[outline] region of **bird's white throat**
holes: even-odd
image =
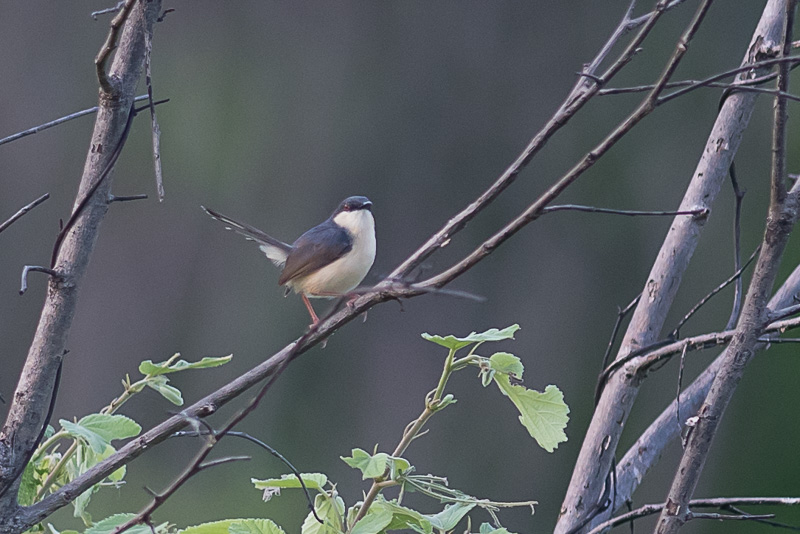
[[[353,238],[352,249],[342,257],[313,273],[290,282],[291,287],[297,292],[303,293],[311,297],[327,297],[338,294],[345,294],[360,284],[373,264],[376,252],[375,225],[373,215],[369,210],[344,211],[337,214],[332,221],[346,230]]]

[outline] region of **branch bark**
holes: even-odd
[[[631,499],[633,494],[651,468],[656,464],[667,445],[680,436],[686,418],[697,413],[710,388],[711,384],[725,359],[730,348],[726,348],[680,395],[680,421],[678,417],[678,403],[674,400],[644,432],[629,449],[617,465],[616,501],[612,508],[613,513],[619,510]],[[771,299],[768,309],[773,310],[782,309],[794,303],[795,297],[800,291],[800,266],[798,266]],[[768,344],[761,343],[756,349],[764,349]],[[595,529],[600,522],[597,518],[592,524]],[[781,332],[776,332],[768,336],[777,336]]]
[[[611,377],[602,393],[583,443],[561,510],[555,532],[561,534],[578,531],[602,508],[604,482],[611,468],[621,434],[644,377],[635,358]],[[663,244],[645,285],[643,296],[636,308],[618,354],[618,359],[657,340],[682,278],[697,244],[705,222],[704,218],[676,217]],[[679,210],[702,208],[710,209],[725,178],[753,110],[757,97],[755,93],[735,93],[726,100],[721,109]],[[742,62],[746,65],[769,55],[781,38],[784,0],[769,0]],[[767,69],[754,69],[750,77],[764,75]],[[608,518],[606,510],[598,520]]]
[[[759,257],[734,337],[706,398],[698,413],[697,425],[691,429],[683,455],[655,530],[659,534],[674,534],[691,517],[688,506],[701,474],[720,421],[755,351],[758,339],[770,318],[767,300],[774,284],[789,235],[797,219],[797,197],[800,187],[787,192],[786,183],[786,125],[788,114],[788,102],[782,95],[775,98],[770,203],[762,246],[762,252]],[[785,24],[782,56],[790,54],[795,2],[790,0],[784,7],[781,19]],[[783,92],[787,91],[789,80],[789,65],[780,64],[777,89]]]
[[[0,437],[0,529],[4,532],[18,532],[28,527],[19,522],[20,513],[16,497],[20,476],[38,440],[45,421],[57,371],[62,361],[78,297],[78,292],[99,232],[99,227],[108,208],[108,199],[111,183],[110,178],[100,185],[82,211],[79,221],[65,238],[54,266],[61,278],[50,278],[46,299],[35,334]],[[135,2],[125,22],[115,56],[99,95],[99,108],[90,145],[73,211],[94,186],[106,167],[114,147],[118,145],[128,119],[136,85],[142,72],[144,53],[144,35],[151,31],[160,11],[160,0],[148,2]]]

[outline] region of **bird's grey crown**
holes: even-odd
[[[372,203],[366,196],[351,196],[342,201],[333,214],[334,216],[339,213],[346,211],[355,211],[364,209],[371,210]]]

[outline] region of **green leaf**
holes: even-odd
[[[24,469],[21,479],[17,497],[18,503],[23,506],[31,506],[35,501],[39,485],[35,475],[36,466],[33,462],[29,462]]]
[[[300,480],[293,474],[286,474],[277,479],[269,479],[261,480],[253,478],[251,480],[256,489],[281,488],[301,488]],[[307,488],[322,491],[323,486],[327,483],[328,480],[326,475],[319,473],[301,473],[301,476]]]
[[[501,390],[515,405],[520,412],[520,421],[542,448],[552,453],[559,444],[567,440],[564,430],[569,419],[569,408],[564,402],[562,393],[555,385],[548,385],[543,393],[510,383],[508,375],[504,374],[496,374],[495,381]]]
[[[433,528],[429,518],[418,512],[416,510],[410,509],[398,504],[394,501],[385,501],[380,495],[375,502],[384,504],[393,514],[392,520],[386,528],[385,532],[405,529],[409,529],[422,534],[432,534]]]
[[[499,352],[492,355],[489,359],[491,369],[497,372],[512,375],[518,378],[522,378],[524,367],[520,359],[516,356],[512,354],[504,352]]]
[[[94,525],[86,530],[84,534],[110,534],[117,527],[123,524],[137,515],[133,513],[124,513],[110,516],[98,522]],[[136,525],[125,531],[128,534],[151,534],[151,530],[149,526],[139,524],[141,525]]]
[[[364,518],[354,525],[349,534],[374,534],[381,533],[392,521],[393,516],[392,511],[380,503],[374,503],[370,508]]]
[[[491,524],[487,523],[483,523],[480,528],[479,534],[512,534],[507,529],[503,528],[494,528]]]
[[[445,506],[444,510],[434,515],[426,515],[432,526],[437,529],[444,531],[449,531],[455,528],[456,526],[470,510],[476,506],[476,502],[459,502]]]
[[[230,534],[285,534],[284,530],[272,521],[268,519],[243,519],[234,521],[229,527],[227,532]]]
[[[482,333],[477,333],[473,332],[466,337],[460,338],[450,335],[445,337],[423,333],[422,337],[427,340],[438,344],[452,350],[458,350],[471,344],[476,343],[481,343],[489,341],[498,341],[506,339],[513,339],[515,332],[520,329],[519,325],[515,324],[501,330],[494,328],[490,329]]]
[[[319,523],[313,513],[310,512],[305,519],[301,528],[301,534],[342,534],[341,520],[344,516],[345,510],[345,504],[341,497],[337,496],[332,498],[325,494],[318,494],[315,498],[314,506],[318,516],[324,521],[324,524]]]
[[[164,376],[155,376],[153,377],[148,377],[145,381],[146,385],[159,393],[170,402],[178,406],[182,406],[184,402],[183,400],[181,391],[173,386],[168,384],[169,379]]]
[[[112,440],[129,438],[138,435],[141,431],[141,426],[131,419],[122,415],[91,414],[74,423],[63,419],[59,421],[62,426],[71,436],[81,438],[98,454],[103,453]]]
[[[396,478],[397,474],[407,471],[411,466],[409,462],[403,458],[390,456],[388,453],[378,453],[372,456],[360,448],[356,448],[352,450],[352,457],[340,457],[343,461],[353,468],[358,469],[362,472],[362,479],[372,479],[383,476],[388,467],[390,472],[389,474],[391,479]],[[455,402],[452,398],[449,402]]]
[[[188,527],[177,532],[180,534],[229,534],[229,527],[235,522],[243,520],[231,519],[221,520]]]
[[[232,360],[232,355],[220,357],[205,357],[199,361],[195,362],[188,362],[184,360],[179,360],[176,362],[169,363],[169,361],[154,363],[150,360],[146,360],[141,363],[138,370],[144,375],[154,376],[177,372],[192,369],[199,369],[217,367],[227,363]]]

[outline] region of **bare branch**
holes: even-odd
[[[788,497],[746,497],[742,498],[727,498],[699,499],[693,500],[689,503],[692,508],[706,508],[710,507],[724,509],[734,506],[747,505],[776,505],[795,506],[800,504],[800,498]],[[637,509],[596,525],[588,534],[598,534],[625,523],[631,522],[637,519],[658,513],[664,508],[664,503],[650,504],[642,506]],[[713,517],[721,514],[706,514],[694,512],[691,516],[696,519],[746,519],[750,520],[772,518],[775,514],[761,515],[742,514],[736,515],[725,514],[721,517]]]
[[[151,65],[152,43],[152,36],[148,33],[145,37],[145,75],[150,111],[154,166],[156,180],[157,192],[159,202],[163,202],[165,194],[164,190],[160,148],[160,138],[161,134],[160,127],[157,120],[153,95]],[[159,22],[164,18],[166,11],[163,15],[159,16]]]
[[[643,478],[655,464],[669,443],[678,438],[683,426],[679,430],[674,424],[677,414],[677,402],[673,401],[636,441],[618,463],[618,481],[617,488],[618,496],[612,508],[616,511],[622,508],[630,499]],[[689,387],[684,390],[681,396],[681,412],[694,414],[698,411],[722,363],[729,348],[714,360]],[[772,298],[769,309],[782,309],[794,301],[794,297],[800,290],[800,266],[798,266]],[[776,329],[762,338],[763,343],[759,348],[764,348],[775,341],[775,337],[784,331],[780,329],[783,324],[778,324]]]
[[[423,287],[441,287],[476,264],[522,228],[542,215],[543,209],[592,166],[638,123],[655,109],[655,104],[661,92],[688,49],[688,44],[702,21],[712,0],[706,0],[701,5],[668,62],[654,88],[632,113],[624,120],[578,163],[554,184],[521,214],[484,242],[463,260],[441,273],[421,283]],[[697,209],[698,204],[680,211],[693,211]],[[666,4],[661,1],[658,5],[663,9]],[[648,24],[642,31],[650,28],[653,24]],[[616,63],[612,68],[618,68]]]
[[[32,202],[23,207],[8,219],[0,225],[0,232],[4,231],[20,218],[33,209],[48,199],[50,195],[46,193]]]
[[[603,358],[602,369],[607,367],[609,358],[612,350],[623,319],[627,316],[638,303],[639,299],[641,298],[641,294],[639,294],[623,309],[618,309],[617,317]]]
[[[108,203],[117,202],[125,202],[139,200],[143,200],[148,198],[148,194],[142,194],[126,196],[116,196],[112,194],[113,195],[109,195]]]
[[[679,322],[670,335],[671,338],[678,339],[680,330],[696,312],[712,298],[730,284],[741,279],[742,274],[755,258],[761,249],[761,246],[757,246],[745,264],[739,268],[736,272],[706,295],[689,310]]]
[[[627,216],[667,216],[688,215],[706,217],[711,212],[706,208],[702,208],[694,210],[678,211],[653,211],[631,210],[622,210],[570,204],[568,205],[545,206],[540,212],[547,213],[559,211],[576,211],[592,213],[611,214]]]
[[[125,0],[120,0],[116,6],[92,12],[90,15],[94,20],[98,20],[98,16],[101,15],[118,12],[123,6],[125,4]]]
[[[687,507],[699,480],[716,430],[748,363],[752,359],[768,318],[767,300],[772,289],[789,235],[797,218],[797,198],[786,194],[786,126],[788,105],[785,98],[778,96],[775,103],[774,114],[771,186],[771,195],[767,225],[760,254],[731,346],[707,396],[698,413],[697,423],[688,436],[686,447],[663,510],[658,521],[655,532],[662,534],[674,533],[688,520]],[[784,57],[790,53],[795,1],[784,3],[785,31],[782,40]],[[782,63],[778,78],[778,89],[784,93],[788,87],[790,69],[788,63]]]
[[[46,417],[49,403],[76,307],[78,288],[87,268],[90,255],[96,241],[100,224],[108,208],[108,197],[111,181],[107,179],[97,186],[101,175],[107,167],[113,151],[106,149],[117,146],[127,123],[137,81],[142,68],[144,32],[150,32],[160,9],[160,1],[131,2],[130,17],[121,29],[120,47],[111,65],[109,76],[118,81],[116,93],[101,96],[90,149],[87,156],[74,209],[78,209],[82,199],[88,199],[81,212],[81,224],[75,225],[64,237],[57,256],[50,267],[70,283],[50,284],[38,326],[0,435],[0,518],[0,523],[23,531],[28,527],[19,527],[23,515],[17,504],[18,479],[36,444],[42,424]]]
[[[96,113],[100,107],[95,106],[90,108],[70,114],[55,120],[25,130],[0,139],[0,145],[5,144],[30,135],[35,134],[68,121],[91,114]],[[140,95],[133,100],[137,102],[147,99],[147,95]]]
[[[635,401],[643,377],[636,362],[630,361],[623,372],[613,374],[604,389],[584,439],[563,504],[556,532],[562,534],[571,531],[589,516],[598,513],[606,475],[610,470],[624,425]],[[677,217],[673,222],[643,289],[643,295],[634,313],[618,353],[621,358],[653,343],[658,337],[704,226],[704,221],[688,217]],[[679,209],[692,209],[711,206],[727,173],[755,104],[756,94],[736,92],[725,101],[710,134],[699,163]],[[771,0],[755,31],[743,63],[746,67],[759,60],[780,38],[781,17],[775,13],[775,4],[782,0]],[[599,522],[607,519],[607,510],[593,520]],[[754,72],[756,76],[766,74],[765,67]],[[673,412],[668,424],[673,427],[675,416]]]
[[[95,59],[96,71],[101,90],[106,94],[111,94],[114,88],[107,75],[107,63],[112,53],[117,47],[120,31],[131,12],[136,0],[126,0],[123,6],[117,10],[120,12],[112,19],[106,40]]]
[[[518,157],[494,183],[479,197],[463,210],[450,219],[447,224],[430,238],[415,252],[388,276],[392,279],[403,279],[439,248],[446,245],[455,233],[459,231],[503,191],[514,182],[519,173],[557,131],[565,125],[596,93],[600,85],[608,82],[628,63],[633,59],[639,46],[643,42],[669,4],[665,2],[648,15],[640,30],[612,65],[600,76],[602,84],[593,82],[587,85],[582,77],[553,116],[529,143]],[[625,32],[618,29],[609,40],[613,45]],[[602,61],[601,52],[585,72],[592,73],[591,65],[597,66]],[[630,21],[626,14],[619,26],[626,26]]]
[[[202,463],[197,466],[197,471],[205,470],[205,469],[229,463],[241,461],[248,461],[252,459],[250,456],[231,456],[217,459]]]
[[[21,283],[19,293],[22,296],[27,290],[27,276],[29,272],[41,272],[49,275],[54,281],[63,281],[63,277],[59,273],[52,269],[40,266],[25,265],[21,275]]]

